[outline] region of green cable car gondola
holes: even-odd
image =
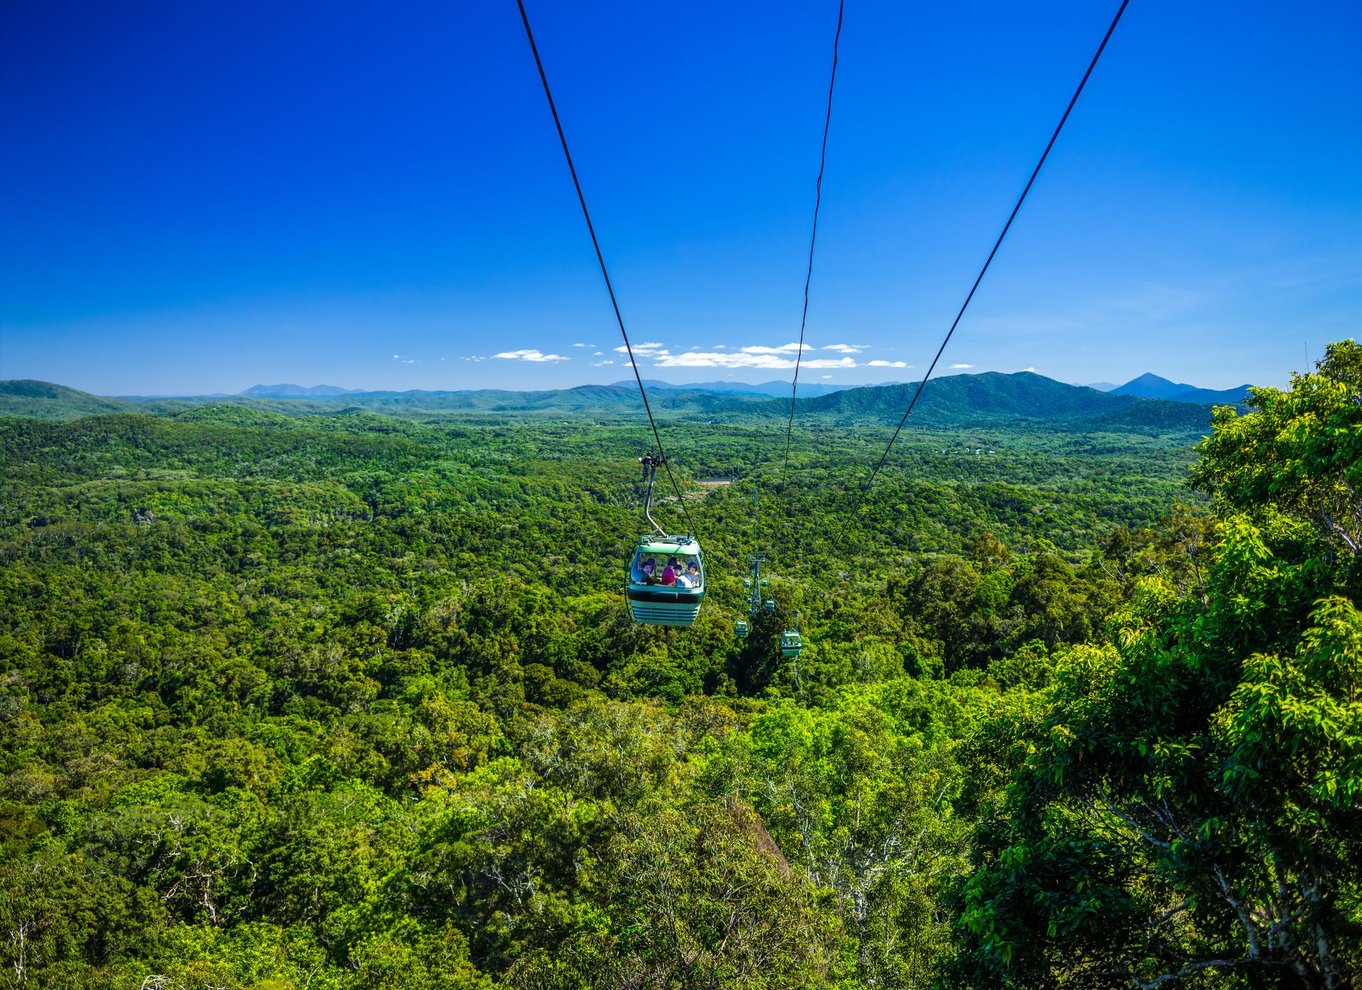
[[[802,639],[800,633],[796,630],[785,630],[782,634],[780,643],[782,655],[787,658],[798,657],[802,649]]]
[[[627,592],[633,619],[640,623],[676,626],[691,626],[695,621],[705,594],[704,566],[699,543],[690,536],[645,535],[640,540],[635,554],[631,562]]]
[[[663,463],[661,458],[649,454],[639,458],[647,488],[643,515],[656,532],[641,537],[630,563],[626,593],[634,622],[673,626],[690,626],[694,624],[705,594],[704,562],[698,541],[692,536],[667,535],[651,516],[650,510],[656,468]]]
[[[736,638],[746,638],[749,634],[750,628],[747,619],[738,619],[735,623],[734,629]]]

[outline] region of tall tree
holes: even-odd
[[[1331,346],[1317,374],[1296,376],[1291,392],[1254,389],[1248,415],[1222,409],[1202,450],[1195,482],[1212,495],[1222,517],[1204,595],[1180,599],[1157,577],[1146,578],[1112,624],[1118,647],[1062,650],[1048,708],[1015,754],[1009,788],[976,832],[977,871],[963,886],[964,972],[977,983],[1023,986],[1200,985],[1348,987],[1362,970],[1362,613],[1358,612],[1362,425],[1362,349],[1350,342]]]

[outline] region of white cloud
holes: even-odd
[[[968,363],[954,363],[949,365],[949,369],[954,370],[974,369],[975,365]]]
[[[632,346],[635,359],[650,361],[654,367],[714,368],[729,369],[751,368],[773,370],[794,369],[801,346],[797,341],[776,346],[762,345],[713,345],[707,350],[690,350],[675,354],[662,343],[646,342]],[[854,368],[860,365],[847,355],[839,358],[804,359],[800,366],[808,369]],[[803,350],[806,354],[817,349],[811,345],[803,344]],[[616,353],[627,354],[627,348],[621,346],[614,348]]]
[[[598,357],[603,356],[603,352],[599,351],[594,351],[592,355]]]
[[[903,361],[890,361],[881,359],[877,359],[868,362],[867,367],[904,368],[909,367],[907,363]]]
[[[1025,372],[1036,373],[1038,370],[1034,367],[1028,367],[1021,370]]]
[[[392,354],[392,360],[402,364],[413,364],[418,363],[418,360],[405,357],[398,354]]]
[[[545,362],[556,362],[569,360],[566,356],[551,354],[546,354],[536,349],[520,349],[512,351],[502,352],[493,355],[494,358],[512,360],[521,360],[538,363]]]
[[[742,353],[753,354],[776,354],[795,353],[801,351],[812,351],[816,349],[812,346],[807,344],[801,345],[797,341],[774,347],[758,345],[744,346],[739,349]]]
[[[660,367],[716,368],[752,368],[772,370],[791,369],[795,367],[795,359],[776,353],[753,352],[749,347],[737,353],[728,353],[713,351],[692,351],[679,354],[663,353],[655,356],[654,363]],[[858,366],[855,360],[845,357],[837,359],[819,359],[802,361],[802,367],[809,369],[854,368]]]
[[[471,362],[481,362],[487,359],[483,356],[473,355],[470,356],[465,356],[463,360]]]
[[[614,365],[615,361],[612,359],[608,359],[598,362],[593,362],[592,365],[594,367],[601,367],[605,366]]]
[[[588,348],[595,347],[598,345],[578,342],[574,342],[571,346],[575,348]]]
[[[830,379],[834,376],[826,374],[819,377],[822,379]]]
[[[830,350],[848,354],[855,354],[867,349],[868,345],[854,345],[840,343],[836,344],[826,345],[820,349],[826,350]]]

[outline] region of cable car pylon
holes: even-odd
[[[757,553],[749,556],[750,576],[743,581],[744,588],[747,593],[747,614],[753,618],[762,611],[770,613],[775,612],[775,600],[764,597],[764,589],[769,585],[769,581],[761,577],[761,566],[767,559],[764,554]],[[750,625],[747,619],[739,618],[735,624],[735,635],[740,638],[746,638],[750,631]]]
[[[763,553],[755,553],[748,558],[750,569],[749,575],[743,582],[746,598],[747,615],[753,620],[760,614],[773,614],[776,610],[776,603],[773,597],[769,597],[769,579],[762,577],[762,566],[768,561]],[[784,629],[780,638],[780,648],[783,656],[789,658],[798,657],[803,648],[802,638],[796,621],[795,628]],[[735,623],[735,635],[741,639],[747,638],[752,630],[749,618],[739,618]]]

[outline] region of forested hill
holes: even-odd
[[[105,413],[137,411],[138,407],[130,402],[104,398],[63,386],[37,380],[0,380],[0,416],[17,416],[33,418],[66,420]]]
[[[307,399],[302,404],[303,411],[315,412],[319,409],[360,408],[398,415],[413,413],[535,414],[612,416],[621,413],[634,416],[639,408],[637,389],[608,385],[580,385],[568,389],[523,391],[491,389],[452,391],[389,391],[355,392],[329,397]],[[761,403],[762,397],[717,395],[709,392],[676,389],[649,395],[655,409],[679,413],[726,414],[739,413]]]
[[[288,396],[252,394],[252,389],[238,395],[100,397],[60,385],[33,381],[4,381],[0,383],[0,415],[67,420],[106,412],[141,412],[156,415],[182,413],[185,409],[206,405],[232,405],[296,415],[332,414],[352,408],[416,418],[451,414],[588,416],[606,418],[630,418],[638,414],[638,390],[609,385],[585,385],[559,390],[520,391],[489,389],[453,391],[360,391],[337,394],[306,394],[300,389]],[[679,415],[700,414],[710,418],[759,413],[771,402],[766,396],[721,394],[674,388],[649,395],[654,410]]]
[[[995,422],[1002,418],[1069,424],[1152,426],[1171,428],[1203,429],[1209,426],[1212,407],[1107,393],[1088,387],[1065,384],[1034,373],[1020,372],[1011,374],[993,373],[950,376],[931,380],[923,390],[913,414],[919,422],[941,425],[954,425]],[[909,384],[852,389],[800,402],[800,414],[841,422],[898,422],[919,385]]]
[[[372,391],[296,398],[259,397],[250,395],[108,400],[64,387],[34,382],[0,382],[0,414],[68,420],[102,412],[138,410],[154,414],[180,413],[199,404],[237,405],[295,415],[331,414],[350,408],[406,417],[427,418],[447,415],[588,417],[606,420],[632,419],[640,413],[637,390],[617,385],[585,385],[559,390]],[[1033,373],[954,375],[930,381],[914,412],[917,422],[937,426],[986,425],[1003,420],[1021,420],[1065,430],[1128,428],[1202,433],[1209,425],[1212,406],[1112,394],[1085,387],[1065,384]],[[917,388],[916,383],[854,388],[798,401],[798,415],[805,420],[825,425],[897,423]],[[655,412],[667,418],[699,417],[718,422],[758,421],[785,417],[788,399],[680,388],[652,389],[649,399]]]

